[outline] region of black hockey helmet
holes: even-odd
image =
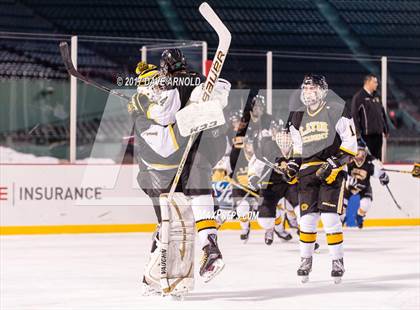
[[[324,76],[315,74],[307,74],[304,78],[302,83],[301,88],[302,89],[300,98],[304,105],[312,109],[316,109],[320,106],[323,101],[324,103],[328,90],[328,85]]]
[[[241,121],[243,117],[243,112],[240,108],[240,110],[235,110],[230,112],[229,117],[229,121],[232,122],[237,121]]]
[[[279,119],[277,120],[271,120],[270,125],[270,130],[278,132],[283,129],[284,125],[284,124],[283,120]]]
[[[255,105],[258,105],[264,108],[265,108],[266,105],[264,96],[260,95],[257,95],[253,97],[251,101],[251,109],[253,109]]]
[[[358,167],[361,167],[364,163],[366,159],[368,153],[368,149],[366,144],[364,140],[360,138],[357,142],[358,142],[358,147],[356,156],[354,157],[354,161]]]
[[[307,85],[314,85],[319,86],[321,90],[328,90],[328,84],[327,84],[325,76],[321,75],[315,74],[310,73],[310,74],[305,75],[304,80],[303,78],[302,86]]]
[[[160,68],[163,74],[171,73],[182,70],[186,69],[186,60],[184,55],[180,49],[176,48],[172,49],[168,49],[164,50],[161,56],[160,63]]]

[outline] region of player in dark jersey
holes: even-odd
[[[233,164],[232,156],[235,156],[234,168],[232,171],[231,177],[234,181],[242,186],[247,187],[248,185],[248,167],[250,162],[254,155],[254,141],[252,136],[245,135],[247,136],[242,137],[242,143],[238,140],[238,136],[235,138],[237,143],[233,146],[231,154],[231,164]],[[258,205],[258,201],[254,196],[247,194],[247,192],[238,187],[234,186],[232,190],[232,196],[237,216],[241,226],[241,230],[240,239],[246,242],[249,238],[250,228],[249,212],[257,209]],[[238,152],[237,156],[234,154]]]
[[[292,239],[291,234],[286,231],[278,218],[279,214],[278,205],[280,200],[284,198],[293,206],[298,206],[298,198],[296,180],[293,180],[290,185],[285,179],[284,174],[284,170],[292,154],[292,144],[289,134],[283,127],[283,121],[271,121],[270,131],[270,135],[262,138],[258,145],[261,147],[256,150],[256,160],[250,161],[249,176],[249,187],[255,190],[261,189],[262,202],[258,209],[259,213],[258,222],[265,230],[265,243],[270,246],[274,240],[273,235],[275,234],[280,238],[287,241]],[[269,172],[265,178],[261,180],[266,171],[272,169],[271,165],[276,165],[277,168]],[[287,136],[289,138],[287,144]]]
[[[345,199],[345,204],[346,204],[351,195],[360,194],[360,205],[357,211],[356,218],[356,222],[359,228],[363,228],[364,218],[372,205],[372,188],[370,183],[370,179],[372,176],[378,178],[382,185],[387,185],[389,182],[389,178],[386,172],[382,170],[377,161],[369,152],[365,143],[363,140],[359,140],[357,154],[352,161],[348,165],[348,175],[346,184]]]
[[[306,282],[312,267],[312,258],[316,239],[318,218],[321,218],[327,237],[328,246],[332,260],[332,268],[331,275],[336,283],[340,282],[344,273],[343,250],[343,238],[342,227],[339,215],[343,213],[343,206],[345,183],[345,174],[343,170],[347,164],[356,153],[357,149],[357,141],[354,124],[348,107],[334,100],[327,100],[328,86],[324,76],[310,74],[305,76],[301,88],[301,100],[303,104],[303,109],[292,113],[290,130],[293,138],[294,158],[299,157],[301,158],[289,161],[286,175],[291,179],[298,177],[298,191],[301,217],[300,221],[300,243],[301,265],[296,273],[302,277],[302,281]]]
[[[244,118],[248,125],[246,133],[250,137],[256,138],[256,142],[260,141],[264,137],[270,136],[270,126],[273,119],[270,115],[266,113],[266,105],[264,96],[260,95],[257,95],[252,98],[250,103],[245,107],[244,114]],[[256,147],[259,147],[257,143]]]

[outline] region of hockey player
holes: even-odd
[[[161,57],[160,70],[152,65],[139,66],[140,83],[136,93],[128,105],[134,119],[137,153],[139,167],[138,182],[140,186],[152,200],[158,222],[161,222],[159,199],[160,194],[168,192],[180,161],[187,139],[179,134],[175,120],[175,113],[189,104],[197,102],[202,90],[203,77],[198,74],[187,69],[185,57],[179,49],[170,49],[163,52]],[[225,136],[219,132],[222,128],[216,128],[212,133],[204,132],[200,133],[189,155],[176,191],[182,192],[190,198],[190,202],[195,219],[200,245],[203,250],[203,255],[199,273],[207,282],[223,269],[224,264],[217,243],[217,232],[214,217],[207,217],[215,211],[211,192],[211,169],[223,155],[226,147]],[[155,234],[150,255],[150,259],[145,269],[143,281],[145,294],[160,294],[159,253],[159,229]],[[217,83],[211,101],[206,104],[219,104],[224,108],[227,103],[227,98],[230,88],[229,82],[219,79]],[[145,83],[153,79],[155,83]]]
[[[283,129],[283,121],[271,121],[270,135],[262,138],[260,142],[260,147],[256,152],[255,159],[250,161],[249,174],[249,188],[256,190],[262,187],[261,192],[262,202],[258,210],[259,212],[258,222],[265,230],[265,244],[272,245],[274,232],[280,238],[287,241],[291,240],[292,236],[285,230],[281,222],[281,218],[276,223],[276,215],[279,215],[277,207],[280,199],[284,198],[290,202],[293,206],[298,206],[298,200],[296,180],[292,180],[289,185],[285,179],[283,170],[286,166],[288,161],[291,157],[292,149],[291,139],[288,132]],[[265,180],[260,180],[267,170],[271,170],[270,163],[276,165]]]
[[[346,183],[345,200],[346,204],[351,195],[360,194],[360,205],[357,211],[356,222],[359,228],[363,228],[364,217],[371,207],[372,203],[372,188],[370,182],[370,176],[377,177],[382,185],[387,185],[389,182],[389,178],[386,172],[382,170],[373,156],[369,152],[366,145],[363,140],[359,140],[357,154],[348,165],[348,175]]]
[[[257,138],[256,142],[260,141],[264,137],[270,136],[270,128],[272,117],[265,112],[266,106],[265,99],[263,95],[257,95],[252,98],[251,103],[246,105],[244,112],[244,118],[248,125],[247,128],[247,135],[250,137]]]
[[[229,117],[230,126],[227,133],[228,145],[225,157],[217,165],[214,170],[213,176],[213,180],[221,180],[224,176],[228,175],[228,180],[232,186],[232,193],[233,207],[240,222],[241,230],[240,239],[247,243],[250,230],[250,224],[248,216],[250,210],[256,209],[257,205],[257,201],[254,197],[247,195],[247,192],[240,188],[243,186],[246,187],[248,183],[247,179],[248,163],[254,153],[253,146],[253,139],[245,136],[248,125],[243,115],[242,110],[232,111]]]
[[[297,271],[298,276],[302,276],[302,282],[306,282],[312,267],[312,259],[317,232],[317,222],[320,217],[327,236],[327,242],[332,262],[332,268],[331,275],[336,283],[340,282],[344,273],[343,248],[343,238],[342,227],[339,215],[343,212],[343,206],[345,183],[345,174],[343,170],[346,165],[357,152],[357,141],[354,124],[349,108],[333,100],[327,100],[328,86],[324,76],[311,74],[305,76],[301,88],[301,100],[304,105],[303,110],[293,112],[290,129],[292,135],[295,160],[288,162],[286,175],[292,180],[297,177],[299,179],[298,190],[301,217],[300,222],[300,246],[301,264]]]
[[[238,135],[236,141],[232,148],[232,151],[230,155],[231,163],[235,165],[233,170],[231,176],[234,181],[242,186],[247,187],[248,185],[248,169],[249,163],[254,154],[254,141],[252,137],[246,136],[242,137],[242,144],[238,144]],[[257,209],[258,205],[258,201],[255,197],[248,195],[245,191],[235,185],[232,190],[232,195],[235,208],[241,227],[240,239],[247,243],[249,238],[250,228],[249,212]]]

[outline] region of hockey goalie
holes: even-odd
[[[203,257],[200,268],[200,274],[206,282],[213,278],[223,267],[222,256],[217,244],[217,232],[214,217],[214,204],[211,192],[211,168],[223,157],[227,142],[222,132],[225,126],[220,126],[211,130],[200,133],[189,154],[173,199],[173,208],[177,212],[172,212],[169,250],[171,254],[166,262],[166,266],[161,266],[160,232],[158,228],[154,235],[148,264],[145,269],[143,280],[144,294],[162,294],[160,279],[161,268],[165,268],[175,281],[169,284],[170,291],[162,293],[183,294],[192,289],[194,278],[194,238],[196,225],[200,245],[203,250]],[[135,134],[139,167],[138,182],[143,191],[151,198],[158,222],[162,222],[161,213],[162,204],[166,202],[161,195],[168,192],[180,161],[187,138],[180,134],[175,116],[177,112],[199,100],[203,84],[195,85],[188,83],[168,83],[177,77],[177,81],[188,79],[203,81],[203,77],[197,73],[188,70],[185,57],[180,49],[170,49],[163,52],[161,58],[160,69],[150,64],[140,63],[136,70],[140,82],[136,93],[129,104],[129,110],[135,122]],[[231,85],[226,80],[219,79],[208,105],[219,105],[221,112],[226,104]],[[159,82],[165,77],[166,83]]]

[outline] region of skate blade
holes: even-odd
[[[221,259],[217,259],[214,263],[214,268],[212,271],[204,273],[202,277],[204,278],[204,282],[207,283],[210,281],[217,275],[222,271],[225,265],[223,261]]]
[[[342,281],[342,277],[334,277],[333,279],[335,284],[340,284]]]
[[[146,297],[160,297],[162,296],[162,292],[147,285],[143,285],[141,289],[141,296]]]

